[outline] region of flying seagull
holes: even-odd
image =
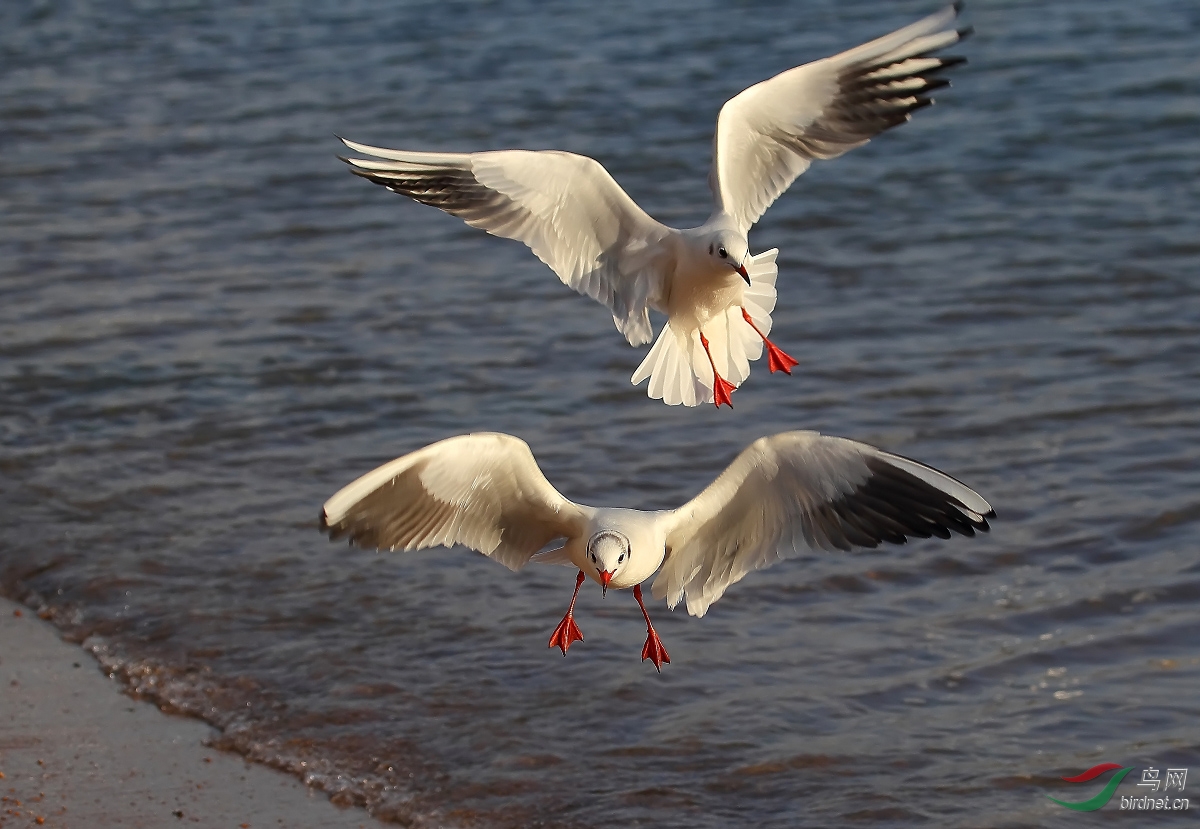
[[[959,3],[903,28],[843,53],[787,70],[742,92],[723,105],[717,121],[710,183],[715,203],[713,214],[699,227],[681,230],[660,224],[642,210],[595,159],[567,152],[512,150],[466,153],[423,152],[376,147],[341,139],[351,150],[371,158],[343,158],[355,174],[423,203],[437,207],[495,235],[524,242],[565,284],[607,306],[619,330],[635,348],[653,340],[649,307],[668,316],[657,341],[630,380],[636,385],[649,377],[648,395],[672,405],[727,404],[766,346],[769,370],[789,373],[798,362],[768,339],[776,296],[776,250],[751,256],[746,234],[763,213],[815,159],[832,159],[909,119],[912,112],[933,102],[928,93],[949,83],[938,74],[964,58],[931,56],[967,36],[970,29],[956,29]]]
[[[548,642],[566,654],[572,642],[584,639],[572,616],[577,596],[586,577],[607,588],[632,588],[648,627],[642,654],[658,667],[670,661],[643,603],[641,583],[656,573],[651,594],[674,608],[682,599],[691,615],[699,617],[732,585],[749,573],[806,550],[842,550],[959,533],[968,536],[987,530],[994,511],[982,497],[960,482],[929,466],[855,441],[796,430],[755,440],[703,492],[676,510],[660,511],[590,507],[567,500],[547,481],[524,440],[502,433],[476,433],[446,439],[387,463],[347,485],[324,504],[320,527],[334,539],[345,537],[362,548],[413,550],[459,544],[485,554],[515,571],[533,562],[569,565],[579,570],[569,608]]]

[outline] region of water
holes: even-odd
[[[0,590],[37,606],[146,697],[221,725],[225,747],[302,774],[341,801],[414,825],[509,827],[936,825],[1078,826],[1079,817],[1043,797],[1087,798],[1056,778],[1100,763],[1200,767],[1195,631],[1200,587],[1200,244],[1195,226],[1200,193],[1200,6],[1183,0],[983,4],[967,8],[978,35],[954,51],[970,57],[933,110],[839,161],[813,167],[751,233],[752,249],[782,248],[775,339],[802,361],[793,377],[770,376],[760,362],[730,410],[666,408],[626,382],[643,354],[624,345],[603,310],[572,294],[526,251],[352,177],[335,158],[334,132],[367,142],[422,148],[558,147],[596,156],[655,218],[681,226],[704,220],[711,127],[721,101],[779,69],[853,45],[933,10],[927,2],[822,1],[807,3],[610,4],[548,10],[541,4],[337,3],[210,8],[210,4],[10,3],[0,14],[0,279],[0,490],[4,519]],[[382,555],[331,545],[315,531],[319,506],[335,489],[381,462],[452,433],[501,429],[526,438],[555,486],[582,503],[665,508],[691,497],[754,437],[798,427],[855,437],[934,463],[979,489],[999,511],[992,535],[853,555],[812,555],[746,578],[700,620],[650,607],[673,662],[661,675],[637,659],[645,628],[630,596],[585,589],[576,614],[587,639],[565,659],[545,647],[573,587],[567,568],[532,568],[519,576],[464,550]]]

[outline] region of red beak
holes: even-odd
[[[602,569],[599,573],[600,580],[602,585],[602,589],[605,594],[614,573]]]
[[[751,284],[751,281],[748,273],[743,263],[742,265],[737,266],[736,271],[745,281],[748,286]]]

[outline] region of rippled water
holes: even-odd
[[[656,219],[683,226],[707,216],[710,133],[719,104],[753,81],[889,30],[933,9],[927,2],[820,1],[797,3],[545,5],[357,2],[237,6],[63,2],[6,5],[0,13],[0,498],[5,506],[0,589],[45,610],[146,695],[224,726],[226,747],[302,773],[346,803],[365,803],[381,817],[430,825],[575,826],[1081,825],[1042,794],[1077,798],[1058,778],[1100,762],[1200,767],[1197,618],[1200,601],[1200,59],[1200,7],[1188,0],[975,4],[966,11],[978,34],[955,51],[970,57],[936,107],[865,148],[809,171],[751,233],[752,249],[782,248],[775,339],[802,360],[791,379],[757,368],[730,410],[666,408],[627,383],[643,352],[626,347],[603,310],[572,294],[526,251],[347,175],[332,134],[412,148],[558,147],[596,156]],[[846,556],[810,556],[746,578],[701,620],[650,608],[674,662],[660,675],[637,659],[645,628],[630,596],[584,590],[577,616],[587,638],[564,659],[545,645],[570,596],[573,572],[539,567],[517,575],[465,550],[382,556],[328,544],[315,530],[319,504],[341,485],[380,462],[452,433],[498,429],[525,437],[559,490],[583,503],[671,508],[698,491],[753,437],[796,427],[855,437],[931,462],[975,486],[999,511],[992,535]]]

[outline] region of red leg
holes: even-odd
[[[585,579],[585,574],[581,570],[578,575],[572,599],[567,612],[563,619],[556,628],[549,641],[548,647],[559,647],[565,656],[571,644],[575,641],[583,641],[583,635],[573,619],[573,611],[579,590]]]
[[[742,313],[745,320],[763,340],[768,352],[768,366],[771,373],[782,371],[787,374],[791,375],[791,368],[798,365],[798,361],[780,349],[763,334],[754,323],[744,307]]]
[[[730,394],[737,389],[733,384],[728,382],[718,374],[711,354],[709,350],[709,343],[706,337],[700,331],[700,340],[712,367],[714,379],[714,404],[719,409],[722,404],[732,407]]]
[[[648,637],[642,651],[642,660],[651,659],[659,673],[663,663],[670,663],[670,658],[653,627],[643,602],[640,584],[633,587],[633,594],[641,609],[648,627]]]

